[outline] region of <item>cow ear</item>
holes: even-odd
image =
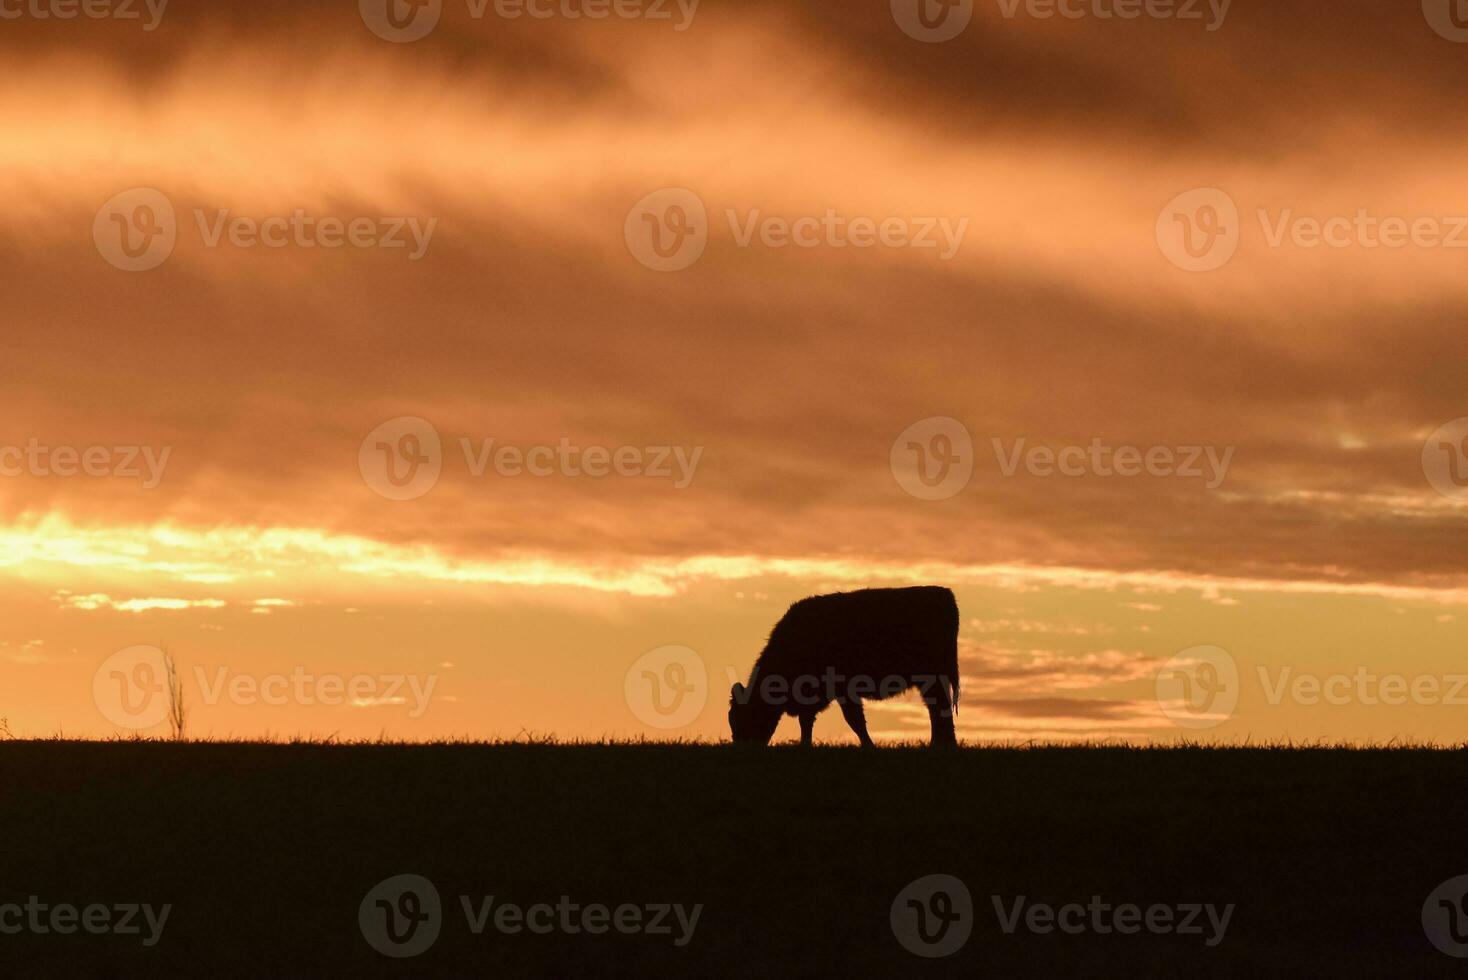
[[[736,681],[731,688],[731,701],[736,702],[742,702],[745,694],[745,686],[740,682]]]

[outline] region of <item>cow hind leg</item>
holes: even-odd
[[[926,685],[922,695],[929,712],[931,725],[931,745],[957,745],[952,706],[946,683],[940,681],[939,683]]]
[[[807,713],[799,716],[799,720],[801,732],[801,742],[802,746],[808,746],[812,745],[813,739],[813,728],[815,715]]]
[[[843,714],[848,724],[859,739],[862,747],[873,747],[874,743],[869,735],[866,722],[863,703],[858,699],[839,701]]]

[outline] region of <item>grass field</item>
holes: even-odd
[[[1438,884],[1467,871],[1468,752],[1443,750],[1030,748],[949,750],[780,747],[761,751],[714,745],[397,745],[0,741],[0,903],[172,907],[154,946],[141,911],[139,934],[0,934],[0,976],[875,976],[1375,975],[1446,976],[1466,967],[1429,944],[1420,921],[1424,901]],[[1105,905],[1171,906],[1234,905],[1222,937],[1200,916],[1201,934],[1004,931],[994,905],[1088,903],[1095,894]],[[460,896],[478,916],[492,894],[494,906],[575,903],[569,922],[592,904],[637,906],[646,926],[660,905],[702,906],[691,935],[668,913],[669,934],[622,932],[472,932]],[[922,959],[899,944],[889,917],[895,899],[912,880],[935,873],[958,877],[972,894],[971,937],[951,956]],[[429,878],[442,899],[438,939],[413,958],[386,957],[367,943],[358,910],[378,882],[403,873]]]

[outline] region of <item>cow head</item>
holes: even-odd
[[[781,713],[778,708],[764,703],[752,690],[737,682],[732,686],[728,717],[732,739],[735,743],[768,744],[776,729]]]

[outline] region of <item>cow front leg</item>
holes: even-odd
[[[843,714],[850,727],[858,737],[863,747],[873,747],[874,743],[868,733],[863,704],[858,698],[839,702]]]
[[[813,744],[813,727],[815,718],[814,714],[801,714],[799,718],[801,733],[801,745],[808,747]]]

